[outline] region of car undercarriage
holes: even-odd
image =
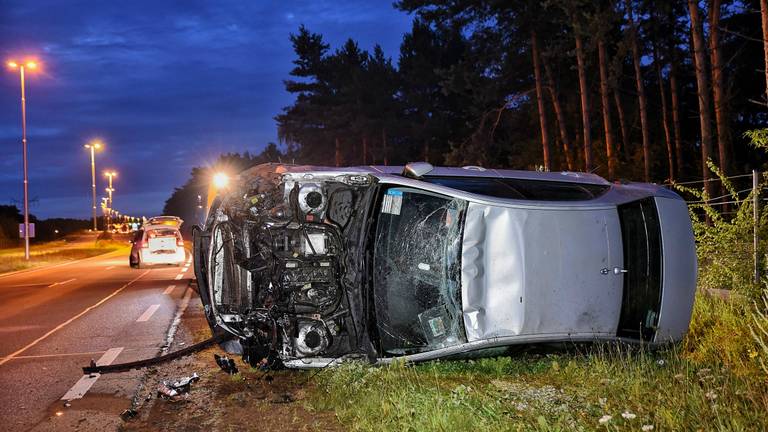
[[[366,175],[302,175],[282,174],[269,165],[256,167],[240,175],[241,181],[214,202],[204,227],[195,233],[196,270],[208,320],[211,325],[238,336],[244,360],[255,366],[279,367],[288,361],[311,357],[333,358],[354,353],[364,356],[372,351],[365,343],[364,297],[361,292],[364,259],[362,245],[366,230],[364,214],[369,206],[373,179]]]

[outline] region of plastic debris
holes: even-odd
[[[134,418],[138,415],[138,413],[134,408],[130,408],[125,410],[120,414],[120,416],[123,421],[127,421]]]
[[[167,385],[172,389],[180,393],[184,393],[189,392],[192,383],[196,382],[200,379],[196,372],[191,375],[192,376],[185,377],[171,384]]]
[[[157,397],[175,401],[181,395],[189,392],[191,388],[191,384],[198,381],[200,379],[196,372],[191,375],[172,382],[168,381],[163,381],[158,384],[157,389]]]
[[[157,397],[169,400],[175,401],[179,393],[175,390],[169,387],[165,382],[161,382],[157,387]]]
[[[237,374],[239,371],[235,363],[234,359],[230,358],[226,356],[219,356],[218,354],[214,354],[214,357],[217,364],[223,371],[229,374]]]

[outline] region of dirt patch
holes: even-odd
[[[149,370],[143,386],[136,395],[137,404],[135,417],[128,419],[118,428],[122,431],[169,431],[250,430],[256,428],[273,431],[321,430],[326,431],[344,430],[337,421],[334,412],[316,412],[305,401],[307,393],[312,388],[311,373],[291,371],[265,372],[248,368],[236,355],[236,361],[241,373],[229,375],[219,369],[213,358],[214,353],[227,355],[217,347],[196,354]],[[192,303],[187,311],[176,335],[172,351],[207,338],[210,334],[201,307],[196,301]],[[201,379],[191,385],[191,390],[172,401],[157,397],[157,385],[163,381],[174,381],[197,372]]]

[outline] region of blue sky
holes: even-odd
[[[293,99],[283,88],[294,57],[288,37],[302,24],[322,35],[334,50],[350,36],[366,50],[378,42],[395,62],[403,33],[409,30],[411,17],[393,8],[390,1],[351,0],[335,2],[324,0],[278,1],[154,1],[0,0],[0,57],[4,61],[27,53],[42,60],[43,72],[29,76],[27,89],[30,180],[31,212],[41,217],[88,217],[90,213],[90,182],[89,157],[82,145],[95,137],[105,141],[106,149],[97,155],[97,170],[117,169],[115,207],[123,213],[148,216],[159,213],[174,187],[184,184],[192,167],[209,164],[220,152],[258,152],[270,141],[277,142],[274,116]],[[19,202],[22,195],[19,76],[4,68],[0,81],[0,204]],[[99,175],[97,193],[102,197],[106,179]]]

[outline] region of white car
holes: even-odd
[[[129,259],[130,266],[136,268],[141,268],[151,265],[182,265],[186,260],[186,255],[183,238],[180,232],[179,227],[181,219],[178,224],[166,223],[145,224],[140,229],[135,232],[131,241],[132,245],[131,253]]]

